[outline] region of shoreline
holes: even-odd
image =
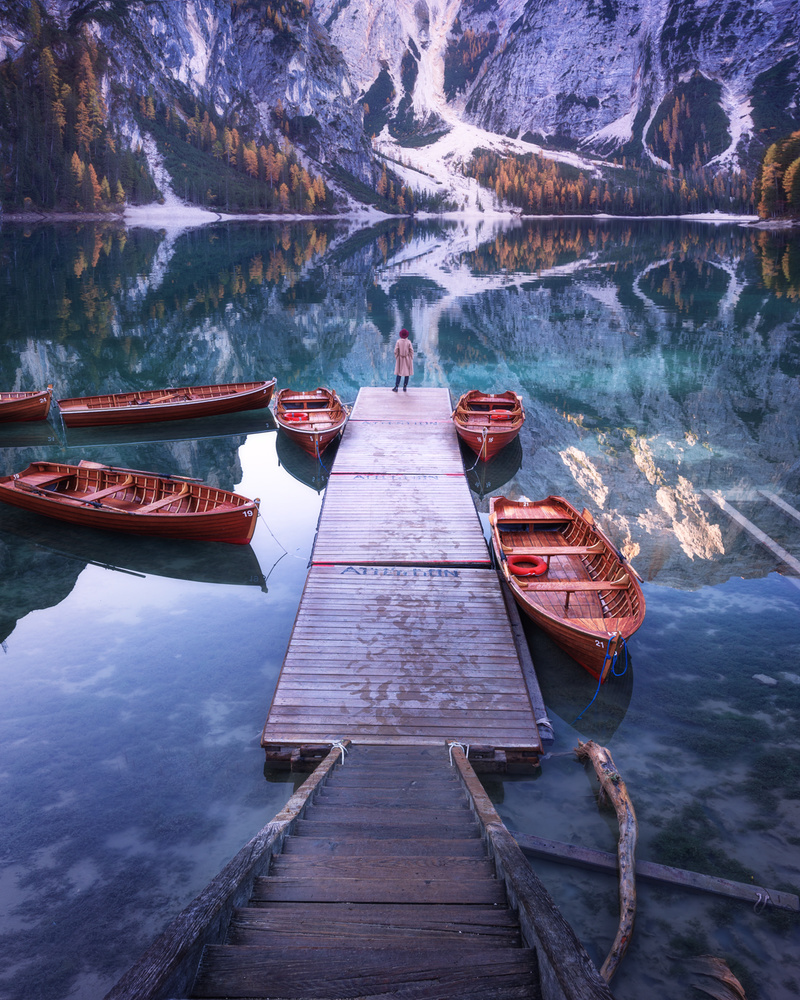
[[[761,220],[756,216],[718,213],[704,213],[676,215],[612,215],[604,213],[586,214],[553,214],[531,215],[512,210],[505,212],[467,212],[419,213],[415,216],[388,214],[367,206],[361,211],[330,214],[234,213],[227,214],[189,205],[151,205],[132,206],[118,212],[17,212],[0,214],[0,222],[37,224],[67,222],[102,222],[130,227],[161,228],[188,228],[227,222],[244,222],[253,221],[281,223],[318,220],[329,221],[340,219],[370,223],[395,218],[438,218],[459,219],[473,216],[484,219],[494,217],[531,221],[537,220],[580,219],[599,221],[690,221],[717,224],[738,224],[761,230],[780,230],[800,227],[800,218]]]

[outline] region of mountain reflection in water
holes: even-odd
[[[800,524],[766,494],[800,510],[800,240],[794,231],[767,232],[734,223],[577,219],[508,220],[388,220],[364,230],[345,220],[216,224],[184,233],[71,222],[0,228],[0,388],[33,389],[52,382],[56,397],[276,376],[278,385],[329,386],[351,402],[360,386],[392,385],[396,331],[408,327],[415,350],[414,387],[514,390],[525,400],[526,422],[513,446],[467,473],[477,508],[485,515],[490,494],[564,497],[589,510],[646,580],[647,619],[630,641],[629,671],[597,692],[592,678],[526,623],[536,669],[555,728],[554,752],[534,778],[494,777],[489,786],[509,826],[541,837],[614,852],[617,832],[613,816],[596,808],[595,785],[570,753],[579,737],[608,743],[638,811],[640,858],[793,891],[800,885],[795,811],[800,795],[800,590],[780,575],[786,567],[708,499],[715,490],[796,558],[800,556]],[[275,433],[270,414],[234,424],[105,431],[79,439],[46,424],[44,437],[0,439],[1,472],[17,471],[34,459],[95,462],[192,476],[262,501],[251,553],[232,545],[193,554],[181,544],[101,539],[37,519],[36,536],[0,529],[2,581],[0,739],[3,777],[3,990],[8,997],[98,1000],[159,931],[285,802],[293,784],[264,780],[260,734],[300,600],[332,455],[321,465]],[[728,960],[750,995],[785,1000],[797,994],[798,921],[729,901],[642,886],[633,941],[613,984],[618,1000],[683,1000],[692,990],[687,961],[700,950]],[[610,877],[535,862],[549,890],[599,965],[616,931],[617,890]]]

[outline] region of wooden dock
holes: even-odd
[[[535,765],[542,748],[537,721],[544,713],[532,671],[524,671],[500,586],[467,483],[458,440],[451,421],[451,405],[448,389],[418,389],[396,394],[389,389],[361,389],[340,444],[324,498],[307,581],[261,741],[270,763],[302,769],[315,764],[335,741],[345,737],[355,744],[441,746],[451,739],[470,746],[471,763],[482,769],[506,770]]]
[[[495,811],[475,772],[535,766],[542,747],[537,723],[549,728],[518,619],[507,605],[467,486],[446,390],[416,390],[405,395],[362,389],[329,479],[307,580],[262,740],[268,761],[306,770],[316,768],[283,809],[173,922],[111,991],[105,1000],[165,1000],[179,997],[305,1000],[385,1000],[612,1000],[612,993]]]
[[[177,997],[306,1000],[386,1000],[391,997],[426,1000],[613,1000],[609,989],[492,806],[461,747],[392,747],[358,746],[331,750],[282,811],[256,835],[160,936],[106,996],[105,1000],[172,1000]]]

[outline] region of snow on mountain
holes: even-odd
[[[493,197],[462,176],[461,168],[476,147],[528,153],[546,146],[549,154],[591,169],[575,152],[613,157],[620,149],[668,168],[667,153],[654,147],[649,125],[662,121],[694,77],[708,82],[703,107],[692,107],[716,134],[700,158],[713,165],[732,165],[760,155],[765,144],[800,127],[800,4],[795,0],[436,0],[286,0],[280,6],[264,1],[186,0],[180,3],[128,4],[123,16],[90,25],[109,55],[108,78],[103,82],[111,113],[124,135],[134,136],[130,97],[149,90],[166,102],[189,95],[228,113],[236,111],[246,132],[278,142],[287,132],[308,162],[333,175],[342,170],[372,188],[382,167],[375,150],[415,188],[443,192],[463,209],[494,210]],[[27,31],[27,18],[0,4],[0,57],[17,58]],[[69,0],[37,0],[62,27],[71,14],[108,10],[109,4]]]

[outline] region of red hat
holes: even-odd
[[[399,336],[402,338],[406,338],[409,336],[409,332],[407,329],[403,328],[399,331]]]

